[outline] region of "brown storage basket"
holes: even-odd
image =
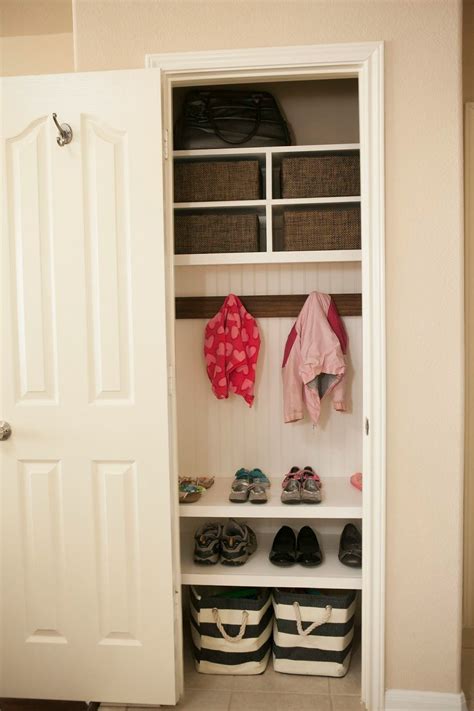
[[[257,214],[230,214],[184,215],[177,214],[175,218],[175,254],[182,254],[223,253],[234,252],[255,252],[259,250],[259,222]]]
[[[285,210],[283,216],[283,251],[360,249],[361,239],[360,206],[348,205],[322,206],[309,210]]]
[[[255,160],[245,160],[241,161],[174,162],[174,202],[195,202],[261,199],[261,186],[259,162]]]
[[[283,158],[281,166],[281,190],[283,198],[335,197],[340,196],[360,196],[360,166],[359,155],[354,154],[342,155],[321,155],[308,157],[304,156],[287,158]]]

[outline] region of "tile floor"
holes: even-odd
[[[360,648],[358,644],[354,651],[351,667],[346,677],[339,679],[329,679],[325,677],[314,677],[287,675],[274,672],[270,664],[263,675],[246,677],[210,675],[200,674],[195,671],[192,660],[189,655],[185,655],[185,697],[177,706],[160,708],[175,709],[179,711],[255,711],[361,711],[360,700]],[[101,705],[101,711],[153,711],[151,707],[105,707]]]

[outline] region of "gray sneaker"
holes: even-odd
[[[282,485],[281,501],[285,504],[301,504],[301,480],[302,472],[297,466],[293,466],[283,480]]]
[[[194,552],[194,562],[203,565],[212,565],[218,562],[220,554],[222,529],[222,525],[217,523],[208,523],[196,530],[194,537],[195,541]]]
[[[302,475],[301,496],[301,502],[309,504],[316,504],[321,503],[322,499],[321,486],[322,488],[320,478],[311,467],[306,466],[303,471]]]
[[[221,563],[225,565],[243,565],[257,548],[257,539],[253,530],[247,524],[240,524],[233,519],[230,519],[224,526],[221,537]]]

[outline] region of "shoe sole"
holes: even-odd
[[[296,561],[290,562],[278,562],[271,559],[269,559],[272,564],[278,567],[285,568],[291,567],[296,564]]]
[[[299,561],[296,561],[303,567],[308,568],[312,568],[320,566],[323,562],[323,560],[321,560],[321,561],[313,563],[307,563]]]

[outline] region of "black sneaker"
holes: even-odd
[[[221,563],[225,565],[232,565],[236,566],[244,564],[252,553],[257,549],[257,540],[254,532],[247,524],[240,524],[232,518],[223,527],[221,538]]]
[[[208,523],[196,530],[194,537],[195,542],[194,551],[194,562],[203,565],[212,565],[217,563],[219,559],[221,545],[220,540],[222,532],[222,525],[217,523]]]

